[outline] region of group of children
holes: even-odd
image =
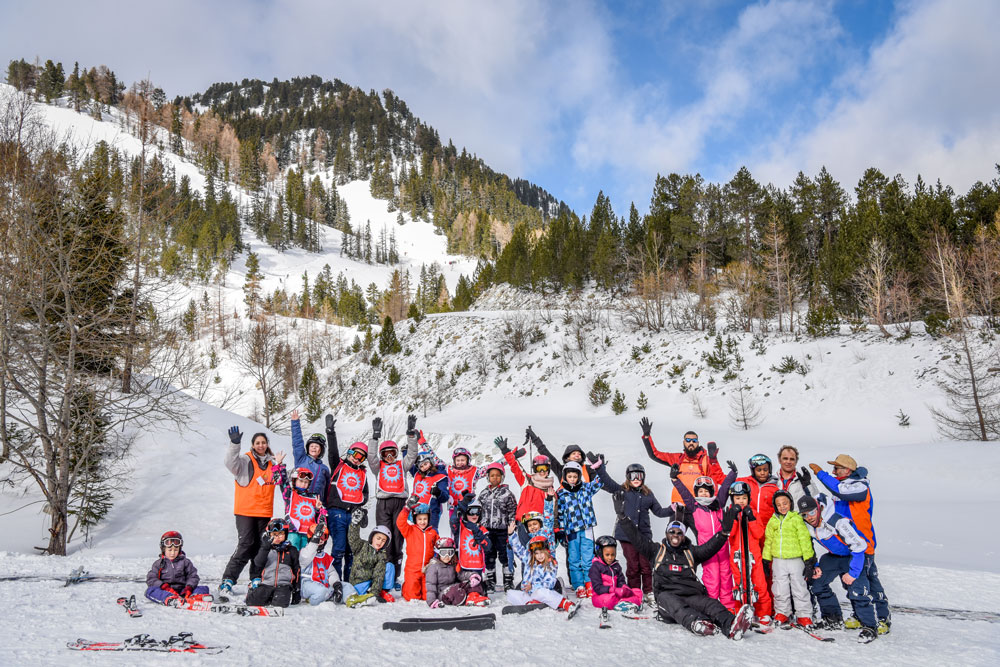
[[[557,462],[529,426],[525,436],[540,453],[532,458],[529,472],[520,465],[526,449],[511,449],[501,436],[494,441],[504,459],[482,467],[473,466],[467,449],[455,449],[449,466],[435,454],[409,415],[403,456],[393,440],[380,441],[382,422],[374,419],[370,443],[354,443],[342,460],[336,460],[336,437],[329,416],[327,437],[312,435],[308,444],[322,443],[322,448],[303,446],[297,414],[292,424],[296,468],[289,474],[281,463],[271,467],[272,482],[281,488],[286,515],[270,520],[253,563],[262,575],[250,582],[246,604],[287,606],[304,599],[314,606],[328,600],[354,607],[377,602],[394,602],[398,589],[405,600],[425,600],[428,606],[487,605],[498,586],[497,562],[509,604],[539,603],[574,614],[580,599],[590,598],[595,607],[633,613],[654,600],[653,573],[663,556],[655,551],[649,514],[671,520],[667,530],[691,531],[701,546],[723,531],[725,543],[700,562],[706,592],[734,614],[745,605],[752,605],[758,625],[812,624],[812,605],[807,581],[817,563],[811,536],[791,494],[776,487],[769,458],[759,454],[749,460],[751,476],[739,479],[733,461],[721,482],[709,475],[682,475],[681,464],[671,463],[670,476],[679,501],[663,507],[646,484],[643,465],[629,464],[621,485],[610,476],[603,457],[572,445]],[[166,533],[161,540],[161,556],[148,575],[148,599],[174,605],[209,593],[182,550],[180,534]],[[613,535],[593,536],[597,521],[592,499],[602,489],[614,495],[618,518]],[[366,463],[377,480],[374,528],[364,540],[359,531],[368,525]],[[569,588],[559,579],[556,546],[565,547]],[[449,501],[450,538],[438,533],[442,504]],[[508,467],[520,489],[518,499],[505,482]],[[331,470],[320,461],[328,441],[332,441]],[[330,523],[331,515],[349,509],[349,522]],[[618,544],[624,550],[626,569],[618,562]],[[515,558],[520,564],[520,583],[515,587]],[[336,545],[345,541],[350,553],[338,552]],[[483,477],[488,484],[476,495],[475,488]],[[330,554],[324,547],[333,538]]]

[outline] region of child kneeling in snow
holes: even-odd
[[[261,579],[253,581],[246,597],[246,605],[273,605],[287,608],[293,601],[293,595],[297,596],[300,568],[298,551],[289,541],[288,536],[292,532],[290,523],[286,519],[274,518],[269,522],[259,550],[253,561],[255,566],[261,569]]]
[[[589,577],[593,592],[592,601],[595,607],[614,610],[625,613],[635,613],[642,605],[642,591],[639,587],[634,589],[622,584],[627,581],[617,558],[617,541],[612,536],[601,536],[596,540],[595,553],[589,571]]]
[[[313,534],[299,555],[300,570],[302,578],[301,589],[302,597],[308,600],[310,605],[317,605],[328,600],[338,604],[343,601],[342,584],[333,564],[333,556],[323,551],[329,534],[326,524],[325,517],[320,517]]]
[[[146,598],[154,602],[171,606],[180,604],[183,600],[199,599],[210,592],[207,586],[199,586],[200,577],[194,565],[182,551],[183,539],[180,533],[175,531],[168,531],[160,537],[160,558],[155,562],[147,575],[147,585]]]
[[[389,562],[386,548],[391,538],[391,531],[387,526],[379,525],[372,530],[367,541],[360,539],[360,524],[367,519],[367,510],[359,508],[352,513],[351,524],[348,530],[348,542],[353,554],[353,562],[349,582],[343,584],[343,593],[345,604],[350,607],[365,605],[374,602],[395,602],[395,598],[390,592],[395,582],[395,566]]]
[[[517,558],[522,561],[523,571],[523,579],[519,589],[512,589],[506,592],[507,601],[515,606],[536,602],[543,603],[554,609],[575,613],[578,605],[570,601],[554,590],[557,580],[558,566],[550,551],[549,542],[544,536],[539,535],[530,539],[527,548],[514,535],[517,526],[512,521],[508,528],[508,540]]]

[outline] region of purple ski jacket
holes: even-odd
[[[166,556],[162,556],[154,562],[146,578],[147,586],[159,588],[165,583],[178,590],[188,587],[194,588],[198,586],[200,579],[197,570],[192,561],[188,559],[182,550],[175,560],[170,560]]]

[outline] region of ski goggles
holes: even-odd
[[[534,472],[539,473],[548,473],[550,469],[549,464],[539,464],[533,467]]]
[[[301,480],[312,481],[313,475],[311,471],[296,471],[291,474],[292,479],[297,480]]]
[[[481,514],[481,508],[477,506],[469,508],[466,512],[466,516],[472,516],[479,517]]]
[[[699,439],[698,437],[691,438],[685,437],[684,440],[685,443],[696,443],[700,440]]]
[[[181,538],[174,537],[170,537],[163,540],[163,547],[181,547],[183,542]]]
[[[456,552],[456,549],[452,548],[440,548],[438,552],[439,557],[446,558],[453,558]]]
[[[640,480],[644,480],[645,476],[643,472],[638,471],[635,471],[627,473],[626,477],[628,481]]]
[[[361,450],[356,448],[352,448],[352,449],[348,451],[348,457],[352,457],[361,460],[367,458],[366,454]]]
[[[543,542],[538,542],[529,545],[529,552],[533,553],[540,550],[549,551],[547,543]]]
[[[737,481],[732,483],[729,490],[729,496],[742,495],[750,495],[750,488],[748,483],[743,481]]]

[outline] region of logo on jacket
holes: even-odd
[[[358,474],[352,472],[350,473],[345,473],[342,478],[345,487],[349,490],[354,491],[360,489],[361,485],[361,480]]]

